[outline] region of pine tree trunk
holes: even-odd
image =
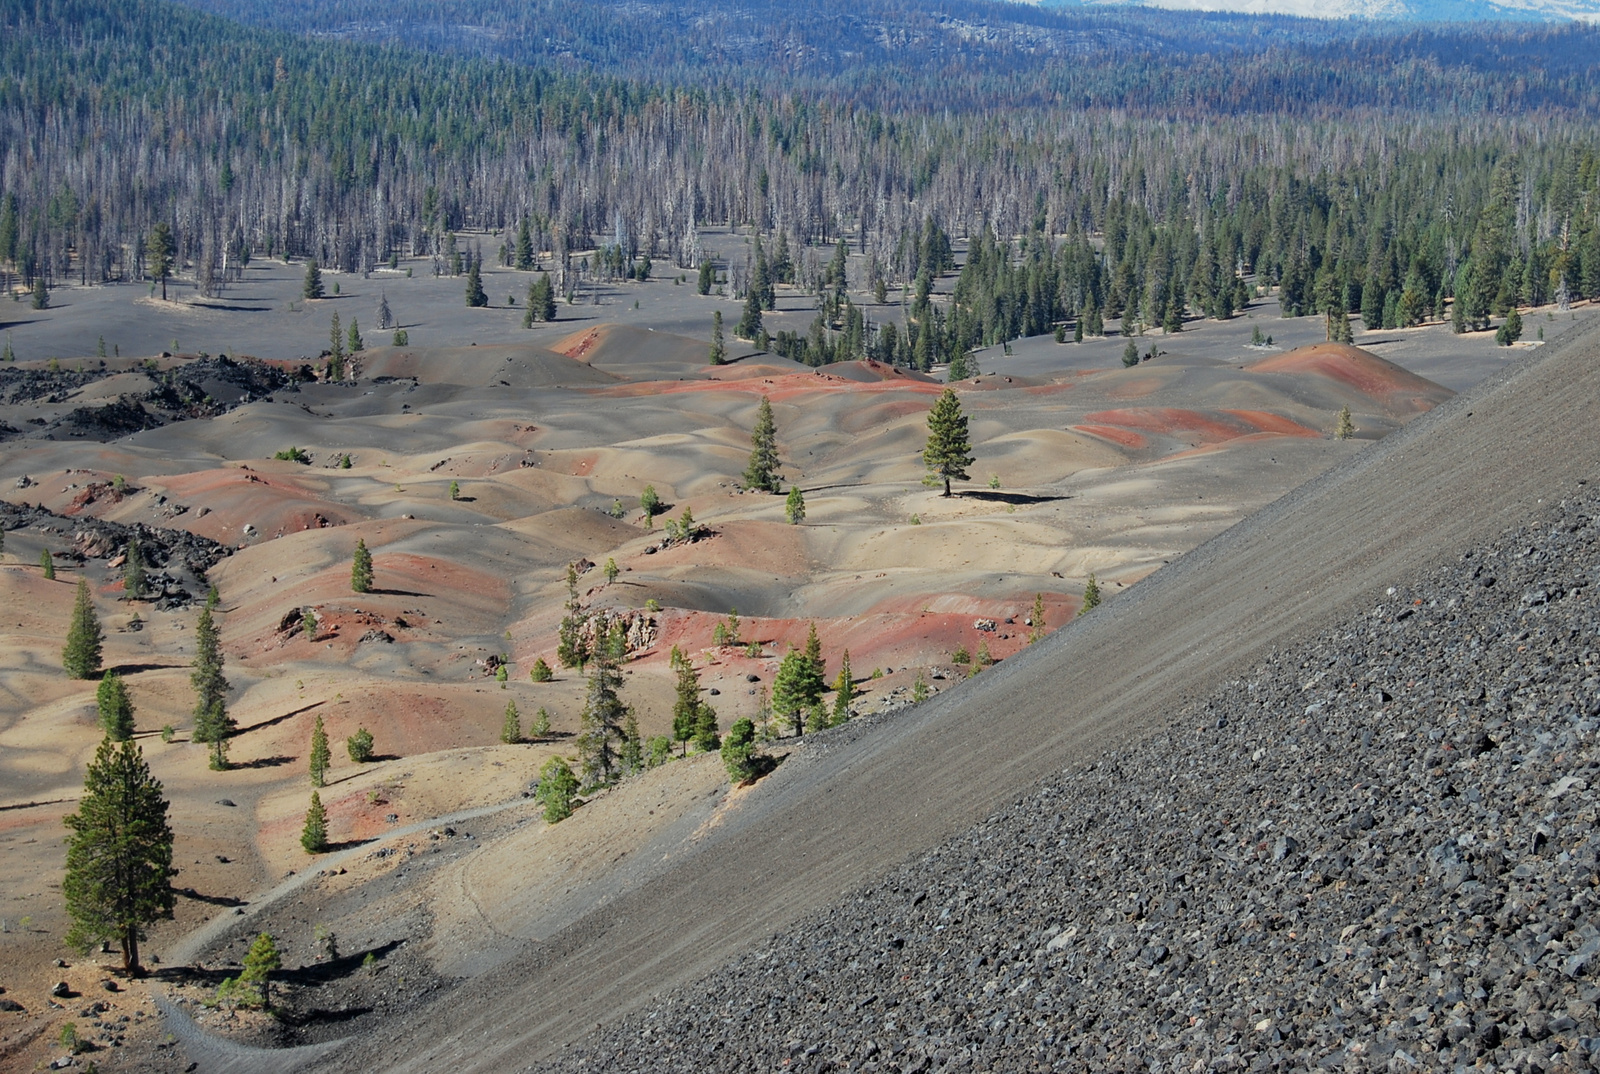
[[[133,975],[139,975],[141,971],[139,960],[137,927],[129,927],[125,933],[123,941],[124,955],[124,970]]]
[[[952,497],[950,479],[947,475],[944,479],[944,491],[943,496],[947,498]]]

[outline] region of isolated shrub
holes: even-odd
[[[530,671],[530,677],[532,682],[550,682],[553,678],[553,671],[541,656],[536,659]]]
[[[502,743],[513,744],[522,742],[520,714],[514,701],[508,701],[504,716],[500,739]]]
[[[311,464],[311,456],[305,451],[294,445],[275,453],[274,459],[280,461],[291,461],[306,465]]]
[[[366,728],[359,728],[357,732],[346,739],[347,751],[352,761],[359,764],[370,762],[374,754],[374,740],[372,735]]]
[[[1101,603],[1101,593],[1095,576],[1091,573],[1086,584],[1080,614],[1091,610]]]
[[[536,739],[541,739],[548,735],[551,729],[550,716],[547,709],[541,706],[537,711],[528,732]]]

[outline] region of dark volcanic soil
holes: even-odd
[[[1170,732],[1044,782],[1013,806],[884,879],[805,919],[753,952],[615,1026],[545,1069],[637,1071],[1227,1070],[1392,1069],[1593,1070],[1600,1061],[1600,930],[1597,925],[1600,674],[1600,520],[1600,499],[1590,494],[1410,585],[1389,589],[1378,606],[1178,713]]]

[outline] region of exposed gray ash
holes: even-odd
[[[1586,1071],[1600,1069],[1600,837],[1596,831],[1600,711],[1600,501],[1591,496],[1556,506],[1543,521],[1373,599],[1371,613],[1266,662],[1248,678],[1175,714],[1166,733],[1047,781],[1006,811],[744,956],[565,1052],[549,1069],[597,1071],[1004,1071],[1413,1070]]]

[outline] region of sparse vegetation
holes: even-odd
[[[310,465],[312,459],[309,453],[295,445],[274,453],[273,459],[280,461],[289,461],[299,463],[303,465]]]
[[[124,681],[120,676],[111,671],[106,671],[97,690],[97,708],[100,725],[106,736],[113,741],[126,741],[132,738],[135,728],[134,709]]]
[[[536,658],[530,670],[530,680],[537,683],[550,682],[553,678],[553,671],[541,655]]]
[[[731,727],[720,748],[720,754],[730,781],[736,785],[754,778],[757,772],[755,745],[755,726],[749,718],[739,718]]]
[[[1080,614],[1090,611],[1101,604],[1101,593],[1095,575],[1091,573],[1086,584],[1083,598],[1080,608]]]
[[[1339,412],[1336,423],[1335,436],[1336,440],[1346,440],[1352,438],[1355,432],[1350,407],[1346,405]]]
[[[331,752],[328,738],[320,712],[315,718],[310,740],[308,764],[309,776],[313,786],[319,788],[325,785],[326,775],[331,763]]]
[[[523,741],[520,713],[514,700],[508,702],[505,710],[500,737],[501,743],[516,744]]]
[[[803,492],[797,484],[791,487],[786,499],[785,510],[786,520],[792,525],[799,525],[806,518],[806,507]]]

